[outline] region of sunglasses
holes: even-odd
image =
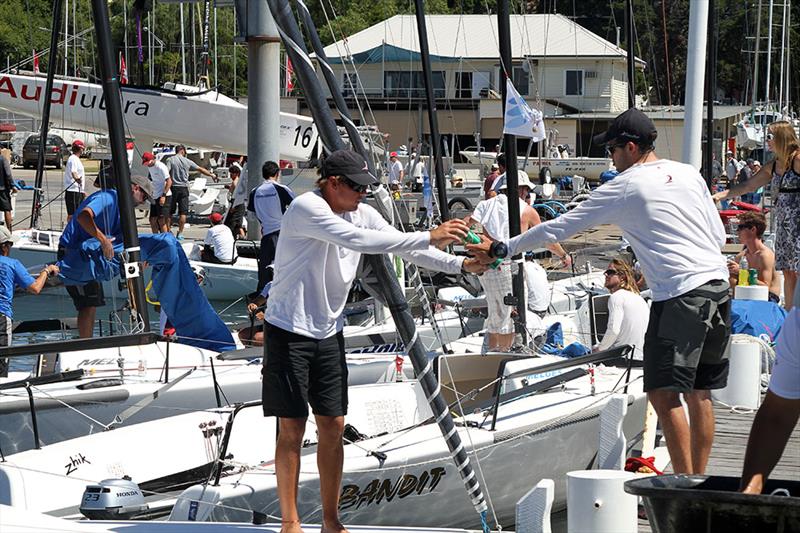
[[[770,132],[766,134],[766,140],[773,140],[774,138],[774,134]]]
[[[624,147],[626,143],[624,144],[620,144],[606,145],[605,149],[607,157],[611,157],[616,149],[619,148]]]
[[[739,224],[737,227],[737,231],[740,230],[747,229],[755,227],[749,224]]]
[[[613,276],[618,274],[618,271],[611,269],[609,269],[604,271],[604,275],[608,277]]]
[[[367,185],[359,184],[348,178],[344,176],[340,176],[338,179],[352,190],[357,193],[362,194],[367,192],[370,186]]]

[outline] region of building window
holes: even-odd
[[[525,96],[529,95],[529,78],[530,80],[529,72],[522,66],[514,66],[512,69],[512,82],[520,95]]]
[[[473,77],[472,72],[456,72],[456,91],[455,98],[462,98],[466,99],[473,98],[473,93],[472,83]]]
[[[425,92],[424,77],[422,71],[386,71],[384,74],[384,84],[385,96],[389,97],[412,98],[425,98]],[[445,75],[445,71],[434,71],[432,74],[432,81],[435,98],[445,98],[446,94]]]
[[[342,96],[348,97],[357,95],[358,91],[358,74],[355,72],[343,72]]]
[[[565,70],[565,96],[583,96],[584,92],[584,70]]]

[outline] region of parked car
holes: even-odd
[[[48,135],[45,150],[45,165],[52,165],[60,169],[69,157],[70,153],[69,148],[61,136],[55,135]],[[22,163],[24,168],[35,168],[38,160],[39,135],[31,135],[26,141],[23,147],[23,152]]]

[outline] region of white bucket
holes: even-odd
[[[635,473],[619,470],[584,470],[567,473],[568,517],[568,533],[636,533],[638,529],[637,508],[638,500],[636,496],[625,493],[624,482],[635,477]]]
[[[737,285],[734,292],[735,296],[735,299],[744,300],[749,300],[768,301],[768,287],[765,285],[746,285],[748,286]]]
[[[755,409],[759,407],[761,395],[761,365],[760,344],[754,340],[735,340],[730,343],[729,350],[729,356],[730,366],[727,386],[722,389],[712,391],[712,398],[728,405]]]

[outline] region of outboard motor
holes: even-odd
[[[97,484],[87,485],[83,495],[80,507],[80,512],[89,519],[98,520],[122,520],[129,519],[147,510],[148,506],[144,501],[144,496],[138,485],[129,479],[106,479]]]

